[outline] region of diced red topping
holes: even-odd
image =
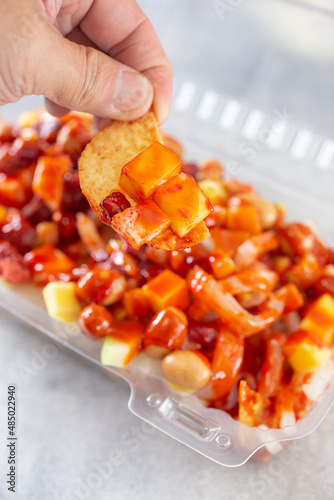
[[[3,226],[1,230],[1,237],[13,242],[20,252],[24,253],[28,251],[33,247],[36,242],[37,235],[35,227],[27,220],[20,214],[14,214],[10,219],[8,223]]]
[[[51,211],[47,206],[38,196],[34,196],[22,209],[22,216],[33,224],[36,225],[41,222],[51,220]]]
[[[29,268],[24,259],[23,256],[18,253],[14,245],[8,242],[2,242],[0,245],[0,277],[4,280],[13,284],[18,283],[22,283],[30,281],[31,276]]]
[[[201,321],[190,320],[188,327],[188,339],[200,345],[200,348],[204,351],[210,351],[214,349],[215,344],[219,329],[219,326],[217,322],[206,323]]]
[[[123,193],[116,191],[106,197],[100,204],[100,205],[107,220],[110,224],[112,222],[112,218],[117,214],[120,213],[131,206],[129,202],[126,198]]]

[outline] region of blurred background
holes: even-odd
[[[267,109],[285,106],[302,121],[310,124],[325,134],[334,135],[334,3],[330,0],[194,0],[170,1],[140,0],[139,4],[153,21],[171,60],[176,77],[200,79],[206,86],[227,92],[250,101],[256,106]]]

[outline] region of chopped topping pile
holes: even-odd
[[[323,242],[312,227],[300,222],[286,222],[282,206],[265,199],[251,186],[224,175],[224,168],[218,160],[210,160],[201,165],[181,161],[182,147],[175,139],[164,136],[165,147],[149,116],[130,124],[118,124],[104,130],[110,140],[116,131],[127,139],[118,151],[109,142],[104,156],[105,134],[92,140],[92,117],[73,112],[57,120],[42,110],[24,115],[18,127],[0,123],[0,274],[3,280],[15,284],[30,282],[42,287],[45,303],[50,316],[64,322],[77,321],[83,333],[101,344],[101,362],[106,365],[122,368],[139,355],[152,357],[161,364],[161,374],[174,390],[196,393],[205,406],[225,411],[246,425],[279,428],[293,424],[308,413],[333,376],[334,308],[334,251]],[[100,165],[106,165],[112,148],[115,158],[103,187]],[[89,204],[80,189],[78,162],[86,145],[80,164],[80,176]],[[126,157],[131,146],[131,158]],[[93,159],[99,157],[96,168]]]

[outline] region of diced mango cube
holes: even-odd
[[[325,364],[331,355],[330,349],[324,346],[323,342],[320,341],[316,334],[303,330],[299,330],[289,335],[289,336],[283,347],[283,351],[294,371],[299,372],[310,370],[316,368]]]
[[[211,202],[204,194],[192,176],[181,173],[168,181],[158,186],[153,196],[154,200],[159,207],[171,220],[171,228],[178,236],[182,238],[188,233],[211,212],[213,207]]]
[[[52,211],[58,210],[61,204],[63,193],[64,177],[65,173],[69,171],[71,167],[71,159],[66,155],[56,157],[44,156],[39,157],[32,184],[33,193],[38,196],[49,206]]]
[[[123,166],[119,182],[122,189],[133,199],[138,202],[151,197],[157,187],[161,182],[165,181],[178,174],[181,170],[182,160],[158,141],[156,141],[140,153],[127,164]]]
[[[116,232],[131,246],[136,249],[140,249],[140,246],[150,241],[156,236],[158,235],[170,225],[170,220],[151,199],[149,199],[144,201],[117,214],[113,217],[111,225]]]
[[[209,179],[204,179],[198,183],[203,192],[209,199],[214,205],[225,205],[228,197],[226,192],[221,182],[217,180]]]
[[[238,248],[246,241],[249,236],[249,232],[239,231],[233,231],[225,229],[219,228],[213,228],[210,232],[212,238],[215,246],[215,248],[224,250],[230,257],[234,256]]]
[[[144,318],[150,315],[151,310],[149,302],[145,292],[142,288],[135,288],[128,290],[125,294],[123,299],[123,303],[127,316],[132,319],[135,318]]]
[[[255,193],[241,193],[236,197],[241,203],[243,205],[250,205],[256,208],[259,214],[262,223],[263,229],[269,229],[273,227],[277,222],[279,217],[279,213],[277,208],[275,204],[259,196]]]
[[[52,281],[45,286],[42,293],[48,314],[53,318],[63,322],[69,323],[76,320],[80,311],[81,306],[76,296],[76,284],[73,282],[68,282]]]
[[[177,308],[173,307],[167,307],[167,308],[157,313],[150,321],[146,327],[143,343],[145,348],[146,347],[153,344],[159,346],[169,349],[169,350],[180,349],[185,339],[187,332],[188,320],[184,312]]]
[[[315,301],[310,307],[306,315],[303,319],[300,325],[300,329],[303,330],[308,331],[314,334],[327,346],[331,344],[334,340],[334,298],[328,294],[324,294]]]
[[[252,234],[260,234],[263,230],[260,213],[254,206],[248,205],[240,205],[238,206],[230,206],[227,211],[226,225],[227,229],[241,231],[246,231]]]
[[[53,280],[60,273],[70,273],[75,266],[75,262],[70,258],[61,250],[49,244],[46,244],[35,248],[24,256],[25,260],[28,264],[32,273],[35,283],[45,284],[49,281]]]
[[[216,279],[223,279],[233,273],[236,269],[235,263],[231,257],[223,250],[218,249],[210,255],[209,260],[213,274]]]
[[[152,308],[156,313],[169,306],[177,307],[183,310],[187,308],[189,304],[189,293],[186,280],[175,273],[167,269],[151,280],[143,287]]]
[[[106,337],[104,341],[103,346],[101,352],[101,363],[104,365],[117,367],[122,368],[126,366],[132,358],[132,350],[130,345],[126,342],[115,339],[112,337]]]
[[[331,355],[330,349],[326,347],[320,347],[316,345],[311,344],[307,342],[302,342],[297,345],[292,355],[288,359],[289,363],[295,372],[300,372],[310,370],[317,367],[321,366],[327,362]]]
[[[139,347],[141,340],[143,329],[142,325],[136,321],[127,321],[122,324],[113,326],[112,329],[111,334],[106,337],[103,344],[101,352],[101,362],[103,365],[121,368],[125,367],[139,352]]]

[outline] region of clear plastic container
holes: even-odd
[[[200,160],[211,157],[221,158],[230,174],[255,185],[264,196],[286,205],[289,219],[313,221],[327,244],[334,245],[334,204],[333,199],[334,177],[334,72],[334,11],[330,0],[288,2],[257,0],[247,2],[231,1],[210,3],[192,0],[161,2],[142,0],[141,4],[155,24],[173,64],[176,78],[172,113],[164,129],[182,141],[187,159]],[[128,382],[132,390],[128,409],[157,428],[219,464],[232,467],[241,465],[261,447],[266,446],[273,453],[280,448],[271,443],[303,437],[317,427],[334,402],[334,380],[328,387],[310,413],[294,425],[281,429],[264,430],[245,426],[219,410],[205,408],[194,395],[183,395],[172,390],[160,375],[157,365],[142,354],[123,370],[100,367]],[[0,285],[0,305],[24,321],[83,356],[99,364],[100,344],[83,336],[76,325],[65,325],[53,320],[47,315],[39,292],[30,286],[7,288]],[[40,103],[31,98],[11,107],[3,107],[3,117],[15,119],[15,112]]]

